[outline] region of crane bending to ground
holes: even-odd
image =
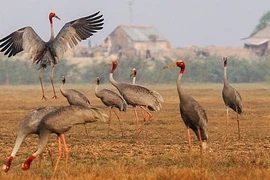
[[[61,82],[62,80],[62,85],[60,87],[60,91],[62,95],[66,98],[70,106],[71,105],[75,105],[87,107],[91,107],[90,100],[82,93],[74,89],[64,89],[63,87],[66,82],[66,80],[65,76],[62,76]],[[89,135],[85,124],[84,124],[86,135],[87,133],[87,137],[89,137]]]
[[[88,108],[81,106],[65,106],[57,109],[45,115],[41,120],[38,126],[37,130],[39,137],[39,142],[37,151],[34,153],[23,163],[22,168],[24,170],[29,170],[31,163],[35,158],[38,155],[42,152],[48,141],[50,133],[54,133],[58,135],[58,146],[59,152],[58,157],[54,169],[53,178],[55,174],[62,152],[61,141],[62,139],[66,155],[66,172],[68,168],[68,163],[69,153],[65,138],[63,138],[63,135],[74,126],[76,125],[95,122],[98,121],[108,122],[108,116],[96,108],[90,107],[92,108]]]
[[[144,111],[149,115],[149,117],[142,126],[146,124],[152,116],[152,114],[145,108],[147,108],[151,111],[159,111],[162,107],[161,103],[165,101],[163,99],[162,97],[158,92],[147,89],[146,87],[119,82],[114,80],[113,75],[113,74],[116,69],[118,65],[117,61],[113,61],[107,65],[112,65],[112,68],[109,75],[109,79],[112,85],[116,87],[120,93],[127,103],[129,105],[133,106],[136,119],[137,127],[137,139],[140,132],[140,130],[138,117],[137,113],[136,106],[141,106]]]
[[[164,67],[163,69],[175,67],[179,67],[180,68],[180,72],[177,79],[177,89],[179,97],[180,103],[180,113],[183,120],[187,128],[188,141],[189,145],[190,153],[190,158],[191,156],[191,146],[190,129],[192,129],[200,142],[201,152],[207,148],[208,133],[207,126],[208,121],[206,113],[202,106],[192,97],[189,95],[184,93],[181,89],[181,80],[185,70],[185,62],[181,60],[178,61],[173,63],[169,65]]]
[[[50,79],[52,86],[54,94],[53,98],[57,98],[53,82],[54,76],[54,70],[55,66],[64,55],[67,50],[76,46],[79,42],[88,38],[98,31],[103,28],[103,19],[101,15],[97,12],[89,16],[83,17],[69,22],[65,24],[59,32],[55,38],[54,34],[53,23],[53,18],[60,19],[55,13],[51,12],[49,15],[49,19],[51,28],[51,34],[49,42],[44,42],[37,34],[32,27],[28,26],[19,29],[13,32],[9,35],[1,39],[0,40],[0,52],[2,52],[9,57],[14,56],[18,53],[22,51],[27,52],[34,65],[35,64],[39,64],[40,73],[39,76],[40,81],[42,90],[42,99],[46,100],[47,99],[44,92],[43,77],[43,73],[47,66],[51,66],[51,70]]]
[[[118,111],[122,111],[126,112],[127,107],[127,103],[126,102],[121,96],[114,92],[108,89],[106,89],[98,90],[98,89],[100,82],[100,78],[98,77],[96,77],[96,84],[97,82],[95,89],[95,95],[102,101],[104,105],[108,106],[110,108],[109,115],[109,127],[108,134],[109,136],[110,127],[111,115],[111,111],[113,111],[117,117],[119,122],[121,131],[122,133],[122,138],[123,136],[123,131],[121,125],[120,119],[115,110],[113,109],[116,108],[120,110]]]
[[[14,148],[13,148],[12,152],[7,161],[4,165],[4,171],[7,172],[9,171],[11,164],[11,163],[19,149],[22,143],[27,136],[31,134],[38,134],[38,126],[42,118],[47,114],[56,110],[59,107],[44,107],[42,108],[38,108],[31,111],[19,122],[18,132]]]
[[[240,130],[239,119],[238,115],[241,115],[243,110],[242,105],[242,99],[240,93],[228,83],[227,76],[227,57],[223,57],[224,67],[224,84],[223,88],[222,93],[223,100],[226,106],[226,123],[228,126],[229,107],[235,111],[236,113],[236,117],[238,125],[238,137],[240,140]]]

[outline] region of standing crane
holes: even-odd
[[[239,119],[238,115],[241,115],[243,110],[242,105],[242,99],[240,93],[228,83],[227,76],[227,57],[223,57],[224,65],[224,84],[223,88],[222,93],[223,100],[226,106],[226,123],[228,126],[229,107],[235,111],[236,113],[236,117],[238,125],[238,137],[240,140],[240,130]]]
[[[135,85],[136,84],[136,80],[137,72],[136,68],[133,68],[131,71],[130,77],[134,77],[132,79],[132,84]]]
[[[18,53],[22,51],[27,52],[34,65],[35,64],[39,64],[40,73],[39,76],[40,81],[42,90],[42,99],[47,100],[44,91],[43,80],[43,73],[47,66],[50,65],[52,69],[51,70],[50,79],[52,86],[54,94],[53,98],[57,99],[57,98],[53,82],[54,76],[54,70],[55,66],[63,56],[66,51],[70,48],[75,47],[79,42],[88,38],[98,31],[103,28],[103,19],[101,15],[97,12],[89,16],[83,17],[69,22],[64,25],[56,37],[54,35],[53,18],[60,19],[53,11],[49,15],[49,20],[51,28],[51,34],[49,42],[44,42],[37,34],[32,27],[28,26],[19,29],[13,32],[9,35],[1,39],[0,40],[0,52],[2,52],[9,57],[14,56]]]
[[[131,71],[130,77],[134,77],[132,79],[132,84],[135,85],[136,84],[136,80],[137,72],[136,68],[133,68]],[[142,108],[141,106],[140,106],[144,120],[145,122],[146,120],[145,113]]]
[[[58,137],[58,146],[59,152],[58,156],[54,170],[53,176],[55,175],[59,161],[61,157],[62,153],[61,140],[63,141],[66,157],[66,171],[67,168],[69,153],[65,138],[63,138],[64,134],[68,131],[74,126],[76,125],[90,123],[98,121],[108,122],[107,121],[108,116],[96,108],[90,107],[92,108],[88,108],[81,106],[71,106],[67,106],[61,107],[45,115],[41,120],[38,126],[37,130],[39,137],[39,142],[37,151],[34,153],[23,163],[22,168],[24,170],[29,170],[31,163],[35,158],[38,155],[42,152],[48,141],[50,133],[56,133]]]
[[[97,82],[95,89],[95,95],[99,98],[100,98],[104,105],[108,106],[110,108],[109,115],[109,129],[108,134],[109,136],[110,127],[111,115],[111,111],[113,111],[117,117],[119,122],[121,131],[122,133],[122,138],[123,136],[123,131],[121,125],[120,119],[115,110],[114,111],[114,107],[118,109],[120,110],[118,111],[122,111],[126,112],[127,106],[127,104],[125,100],[119,95],[113,91],[109,90],[110,89],[106,89],[98,90],[98,89],[100,82],[100,78],[98,77],[96,77],[96,84]]]
[[[38,134],[38,126],[42,118],[47,114],[56,110],[59,107],[41,107],[43,108],[38,108],[31,111],[19,122],[18,132],[14,148],[13,148],[12,152],[7,161],[4,165],[4,171],[7,172],[9,171],[11,164],[11,163],[20,147],[22,143],[27,136],[31,134]]]
[[[207,125],[208,121],[206,113],[202,106],[192,97],[189,95],[184,93],[181,89],[181,80],[185,70],[185,62],[181,60],[164,67],[163,69],[175,67],[179,67],[180,68],[180,72],[178,76],[177,83],[177,89],[179,97],[180,103],[180,113],[183,120],[187,128],[187,133],[190,152],[191,155],[191,146],[190,129],[192,129],[200,142],[201,152],[206,149],[207,145],[208,135]]]
[[[116,87],[121,95],[126,100],[127,104],[133,106],[136,119],[137,127],[137,138],[140,132],[139,123],[136,107],[137,106],[141,106],[144,112],[145,111],[149,116],[149,117],[145,122],[143,125],[147,123],[152,116],[152,114],[145,108],[147,108],[151,111],[159,111],[162,107],[161,102],[165,102],[164,101],[162,97],[158,92],[150,90],[145,87],[142,86],[119,82],[114,80],[113,75],[113,74],[116,69],[118,65],[117,61],[113,61],[107,65],[112,65],[112,68],[109,75],[109,79],[112,85]]]
[[[66,82],[66,80],[65,76],[62,76],[61,82],[62,80],[62,85],[60,86],[60,90],[61,94],[65,97],[70,105],[76,105],[80,106],[89,107],[91,106],[90,101],[84,94],[74,89],[64,89],[63,87]],[[87,137],[89,137],[89,135],[85,124],[84,124],[86,135],[87,133]]]
[[[84,94],[74,89],[64,89],[63,87],[66,82],[66,77],[64,76],[62,76],[61,82],[62,80],[62,85],[60,86],[60,90],[61,94],[65,97],[70,105],[77,105],[86,107],[90,107],[91,106],[90,101]]]

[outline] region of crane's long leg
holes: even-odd
[[[54,96],[51,98],[58,99],[59,99],[56,94],[53,81],[54,81],[54,70],[55,66],[53,65],[51,70],[50,79],[53,90]]]
[[[61,136],[62,141],[64,145],[66,160],[65,164],[66,162],[65,167],[67,173],[68,171],[68,165],[69,155],[69,151],[66,141],[65,136],[63,133]]]
[[[59,162],[62,154],[61,138],[61,137],[61,135],[57,137],[58,141],[58,149],[59,153],[58,151],[58,156],[55,167],[54,166],[53,178],[54,178],[57,168]]]
[[[136,105],[134,108],[134,111],[136,119],[136,126],[137,124],[136,133],[136,141],[138,141],[139,132],[138,134],[139,127],[139,123],[138,116],[136,108]]]
[[[139,129],[139,132],[137,133],[141,134],[139,133],[143,130],[142,129],[150,119],[151,119],[153,115],[149,112],[148,112],[146,108],[142,106],[140,106],[141,110],[145,112],[144,114],[148,114],[148,117],[143,124]]]
[[[228,127],[229,120],[228,122],[229,114],[229,109],[227,105],[226,107],[226,124]]]
[[[145,123],[146,119],[145,114],[142,108],[144,106],[140,106],[143,117],[143,120]]]
[[[85,123],[84,126],[85,130],[88,140],[89,138],[89,134]]]
[[[237,111],[236,114],[237,118],[236,116],[237,120],[238,128],[238,139],[239,141],[241,137],[240,136],[240,125],[238,113]]]
[[[229,119],[228,121],[229,117],[229,109],[227,105],[226,107],[226,123],[225,136],[224,143],[226,141],[228,133],[228,129]]]
[[[191,139],[190,134],[190,130],[187,126],[187,132],[189,147],[189,154],[190,166],[191,164],[191,149],[192,151],[191,146]]]
[[[39,76],[41,86],[42,90],[42,101],[44,98],[45,102],[47,99],[44,92],[43,78],[43,76],[44,68],[41,68]]]
[[[109,136],[110,131],[111,117],[111,113],[112,107],[110,107],[109,114],[109,120],[108,118],[109,122],[109,125],[108,123],[109,127],[108,132],[107,131],[107,136]]]
[[[113,108],[114,107],[111,108],[112,110],[115,114],[118,119],[120,127],[121,132],[122,134],[122,138],[124,136],[123,133],[122,125],[119,117],[116,112]]]
[[[201,133],[200,128],[197,129],[199,130],[197,130],[200,143],[200,148],[201,162],[201,170],[203,166],[203,147]]]

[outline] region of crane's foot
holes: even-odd
[[[45,95],[43,95],[41,100],[43,100],[47,101],[47,99]]]
[[[60,98],[56,95],[55,95],[51,98],[54,99],[58,99]]]

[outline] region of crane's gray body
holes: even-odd
[[[123,111],[126,112],[127,106],[127,104],[125,100],[119,95],[117,93],[107,89],[103,89],[99,91],[96,94],[97,97],[101,99],[101,100],[106,106],[110,107],[114,107],[119,109],[119,111]]]
[[[73,89],[68,89],[62,90],[61,88],[61,93],[67,100],[70,105],[76,105],[81,106],[88,107],[92,106],[90,104],[90,101],[85,95],[78,91]]]
[[[162,97],[158,92],[154,91],[152,91],[142,86],[129,84],[127,83],[122,83],[118,82],[112,85],[114,85],[115,86],[126,101],[127,103],[128,104],[134,107],[137,106],[144,106],[148,108],[149,110],[154,111],[159,111],[162,107],[161,102],[163,102],[163,98]]]
[[[224,83],[223,89],[222,92],[223,102],[224,100],[225,105],[229,107],[239,114],[242,114],[243,107],[242,106],[242,99],[240,93],[234,88],[229,84],[228,83]]]
[[[180,113],[184,123],[185,123],[186,127],[192,129],[196,135],[199,141],[199,138],[198,129],[200,130],[201,136],[202,141],[206,141],[208,140],[208,136],[207,125],[208,121],[206,113],[202,106],[192,97],[182,92],[180,92],[180,103],[179,105],[180,109]]]

